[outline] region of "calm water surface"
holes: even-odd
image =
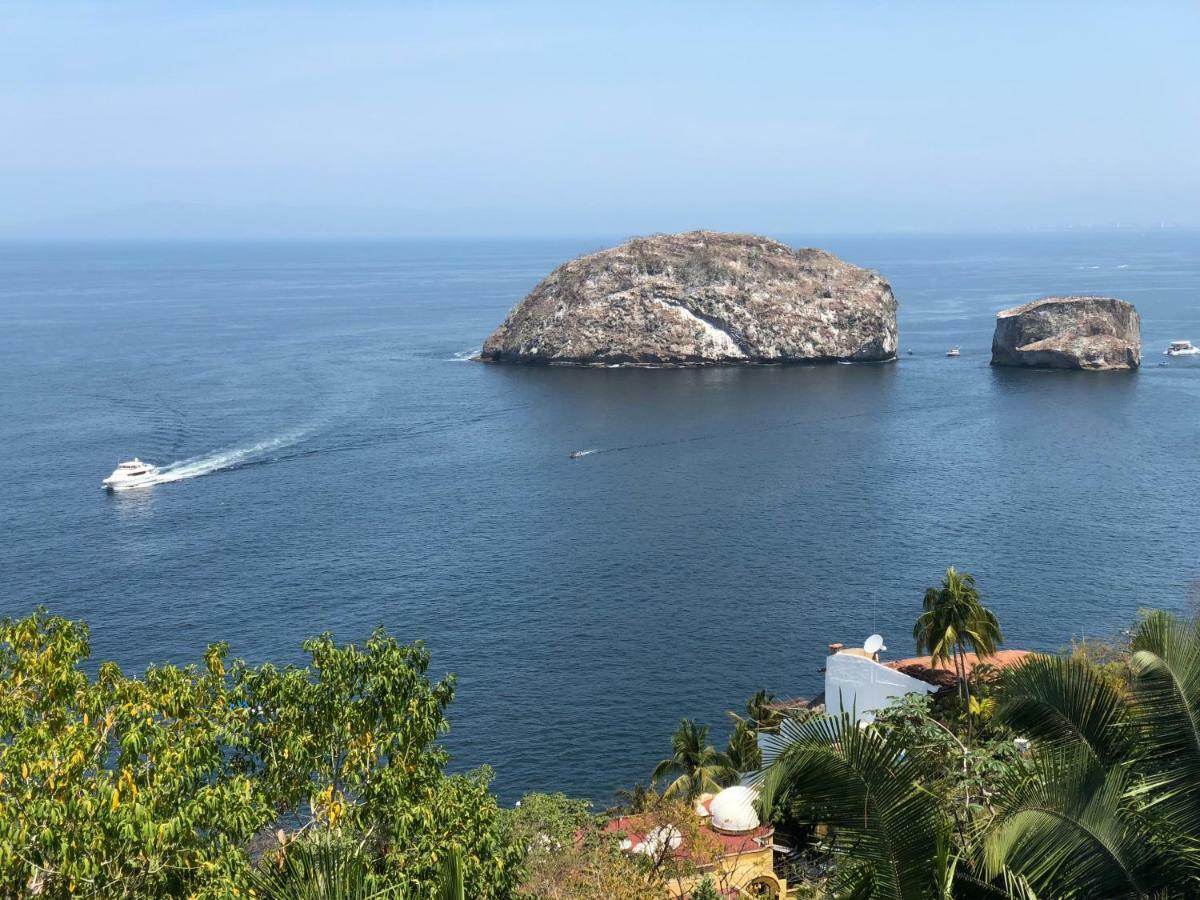
[[[248,660],[300,661],[299,640],[327,629],[354,640],[378,624],[432,646],[435,670],[459,673],[449,744],[459,768],[492,763],[505,801],[529,789],[558,789],[607,801],[615,788],[646,777],[684,715],[712,723],[723,738],[723,713],[761,686],[794,697],[819,690],[824,645],[881,631],[895,654],[908,654],[922,590],[950,563],[975,572],[1013,647],[1060,648],[1074,635],[1112,633],[1144,605],[1184,608],[1200,581],[1200,364],[1157,367],[1169,339],[1200,340],[1200,237],[1163,233],[1142,235],[871,239],[791,238],[883,272],[899,297],[902,358],[896,365],[657,371],[501,368],[464,361],[513,304],[558,262],[609,241],[353,244],[0,245],[0,509],[0,614],[25,615],[36,602],[93,624],[94,653],[135,670],[155,661],[195,662],[208,642],[226,638]],[[1138,374],[996,371],[987,366],[994,312],[1042,294],[1109,293],[1136,302],[1142,315],[1146,366]],[[178,481],[112,497],[98,487],[120,456],[177,465]]]

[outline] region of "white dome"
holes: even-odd
[[[754,807],[758,795],[755,789],[740,784],[720,791],[712,801],[710,807],[712,827],[718,831],[737,833],[752,831],[759,826],[759,819]]]

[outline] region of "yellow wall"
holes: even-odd
[[[706,875],[710,875],[717,888],[735,888],[746,890],[757,878],[773,886],[780,900],[786,896],[786,882],[774,874],[773,866],[773,850],[767,846],[722,859],[699,869],[698,873],[683,881],[681,894],[678,885],[671,885],[672,897],[681,897],[701,883]]]

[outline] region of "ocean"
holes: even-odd
[[[432,648],[433,672],[459,675],[447,742],[458,770],[491,764],[504,803],[529,790],[560,790],[607,804],[616,788],[647,780],[683,716],[710,723],[718,743],[729,731],[725,714],[762,686],[783,697],[815,694],[827,645],[883,634],[891,658],[913,654],[911,631],[924,592],[949,564],[973,572],[1011,647],[1058,650],[1075,638],[1117,634],[1143,606],[1185,610],[1200,601],[1200,363],[1160,355],[1170,339],[1200,340],[1200,234],[1151,232],[1001,236],[837,238],[779,235],[794,246],[819,246],[888,277],[900,302],[900,360],[889,365],[642,370],[495,367],[467,359],[514,304],[561,260],[614,243],[612,239],[339,243],[0,243],[0,513],[0,615],[26,616],[36,604],[91,623],[94,655],[136,672],[152,662],[198,662],[207,643],[225,639],[247,661],[301,662],[300,640],[326,630],[352,641],[379,625]],[[1136,374],[998,370],[987,365],[997,310],[1054,293],[1101,293],[1134,301],[1143,317],[1143,368]],[[167,469],[163,484],[108,496],[99,484],[119,460],[136,454]]]

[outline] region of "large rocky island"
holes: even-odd
[[[480,357],[487,361],[561,365],[679,366],[891,360],[897,348],[896,303],[889,284],[879,276],[816,249],[795,250],[773,240],[751,235],[697,231],[633,239],[619,246],[577,258],[558,267],[515,307],[484,345]]]
[[[1045,298],[999,312],[997,316],[992,348],[992,365],[999,366],[1101,370],[1134,370],[1140,366],[1140,319],[1135,307],[1129,302],[1115,298],[1092,296],[1060,296]]]

